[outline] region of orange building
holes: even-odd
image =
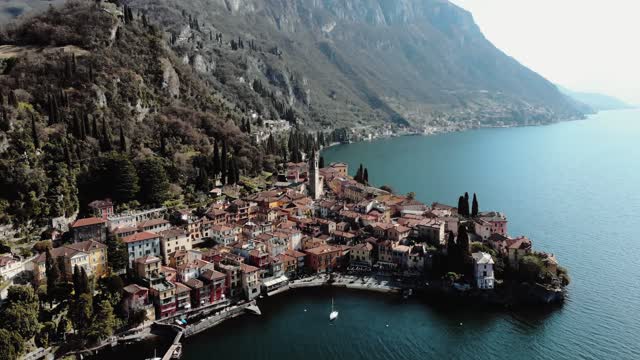
[[[323,245],[306,250],[307,256],[307,264],[312,271],[318,273],[334,270],[338,265],[338,261],[341,255],[341,249],[342,248],[328,245]]]

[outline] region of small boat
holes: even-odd
[[[152,358],[148,358],[144,360],[163,360],[159,357],[157,357],[156,350],[155,348],[154,351],[154,357]]]
[[[329,316],[329,320],[332,321],[338,318],[339,312],[334,309],[334,302],[332,297],[332,303],[331,312]]]
[[[403,298],[404,299],[406,300],[407,299],[413,294],[413,290],[411,289],[405,289],[402,294]]]
[[[178,344],[171,356],[171,359],[176,360],[181,358],[182,354],[182,345],[180,344],[179,346]]]

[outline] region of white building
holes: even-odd
[[[474,275],[476,282],[477,288],[482,289],[493,289],[495,281],[493,268],[494,262],[491,255],[487,253],[482,252],[478,252],[472,254],[474,265]]]
[[[163,264],[167,265],[169,262],[169,256],[179,250],[183,250],[187,251],[192,250],[192,239],[188,235],[183,229],[174,228],[160,232],[161,250],[163,260]]]
[[[126,237],[121,240],[128,245],[127,246],[129,257],[129,266],[131,267],[134,261],[139,258],[146,256],[150,256],[161,257],[160,235],[149,232],[140,232]]]

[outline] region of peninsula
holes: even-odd
[[[151,329],[169,329],[180,337],[190,336],[246,311],[260,312],[255,305],[259,297],[274,295],[292,288],[315,286],[332,286],[420,295],[480,299],[490,304],[511,305],[525,303],[538,305],[562,302],[569,277],[553,255],[534,251],[532,241],[525,236],[511,237],[508,233],[508,219],[503,213],[493,211],[481,212],[477,196],[461,195],[456,207],[437,203],[428,205],[416,200],[414,194],[398,195],[387,186],[380,188],[370,186],[368,170],[361,166],[354,177],[348,176],[348,164],[334,163],[324,166],[322,158],[314,150],[305,162],[287,163],[278,174],[242,179],[233,184],[214,186],[201,206],[119,210],[111,199],[98,199],[90,203],[88,210],[92,216],[75,220],[51,242],[38,243],[39,256],[25,260],[3,257],[4,267],[32,269],[31,285],[10,287],[2,321],[16,340],[25,341],[33,337],[36,345],[59,354],[91,353],[103,346],[145,338]],[[34,315],[18,322],[18,316],[29,309]],[[178,351],[179,339],[171,351]],[[44,316],[50,320],[38,324]]]

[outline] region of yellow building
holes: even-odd
[[[64,274],[61,275],[69,282],[72,278],[75,267],[84,268],[89,277],[101,278],[108,274],[107,251],[107,246],[97,241],[90,240],[62,246],[57,248],[51,249],[51,254],[58,264],[61,258],[64,265]],[[45,270],[46,257],[46,253],[41,253],[34,261],[34,277],[36,282],[40,283],[46,280]]]
[[[91,271],[87,273],[91,274],[96,278],[101,278],[107,275],[109,271],[107,259],[107,247],[105,244],[92,240],[82,242],[69,245],[66,247],[88,254],[88,266]]]

